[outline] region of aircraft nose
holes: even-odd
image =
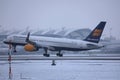
[[[5,40],[4,38],[3,43],[7,44],[8,42],[6,38]]]
[[[10,40],[9,42],[6,38],[5,40],[4,38],[3,43],[8,44],[9,44]]]

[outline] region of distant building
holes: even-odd
[[[79,29],[72,31],[67,32],[65,35],[67,38],[80,39],[85,39],[91,31],[92,30],[86,28],[84,29]]]

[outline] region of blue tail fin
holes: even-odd
[[[99,41],[105,26],[106,22],[100,22],[97,26],[86,38],[86,39],[83,40],[96,43],[100,42]]]

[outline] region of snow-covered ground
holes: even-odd
[[[120,61],[118,60],[113,60],[115,61],[109,60],[110,61],[97,60],[99,61],[93,60],[89,60],[71,61],[56,61],[56,66],[51,66],[51,62],[53,61],[34,61],[30,60],[32,61],[12,61],[12,66],[11,64],[12,70],[12,80],[120,80]],[[9,80],[9,65],[7,61],[0,61],[0,80]]]

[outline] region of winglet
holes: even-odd
[[[100,41],[100,38],[104,29],[106,23],[107,22],[103,21],[101,22],[100,22],[94,30],[83,40],[87,41],[97,43]]]

